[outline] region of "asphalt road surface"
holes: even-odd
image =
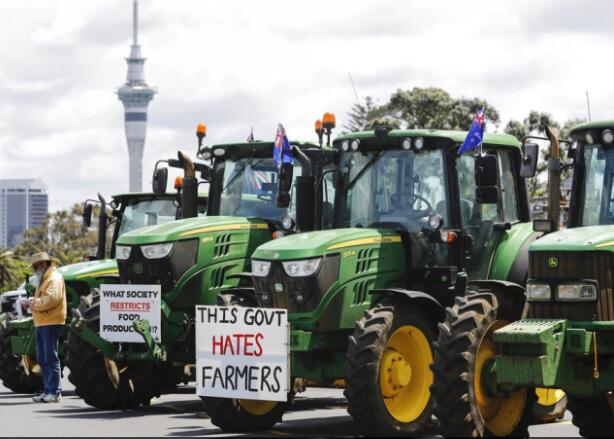
[[[115,436],[119,437],[142,436],[204,436],[215,437],[226,436],[216,427],[211,424],[191,386],[180,387],[178,393],[166,395],[152,401],[151,406],[136,410],[117,412],[95,410],[76,397],[70,384],[65,381],[63,402],[56,404],[34,404],[29,395],[16,395],[0,385],[0,436]],[[270,431],[258,433],[258,436],[357,436],[361,434],[347,413],[341,390],[313,388],[298,396],[294,408],[284,415],[283,421]],[[569,421],[570,417],[568,412],[564,419],[554,424],[532,426],[530,430],[531,436],[566,437],[578,437],[578,431]],[[436,430],[429,430],[424,435],[436,435]]]

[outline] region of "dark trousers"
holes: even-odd
[[[58,343],[60,335],[65,325],[49,325],[37,327],[37,360],[42,369],[43,374],[44,394],[56,394],[61,392],[61,367],[58,355]]]

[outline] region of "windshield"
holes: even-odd
[[[584,185],[585,191],[582,208],[582,225],[587,226],[593,225],[614,224],[614,148],[605,149],[602,145],[586,145],[584,155],[586,170],[584,178]]]
[[[290,208],[276,208],[277,182],[277,166],[272,158],[243,158],[235,161],[228,160],[225,163],[220,204],[220,215],[225,216],[257,217],[273,221],[280,221],[286,216],[295,210],[294,183],[292,187]],[[300,165],[294,165],[293,179],[302,174]]]
[[[434,213],[440,214],[444,220],[444,224],[448,224],[448,204],[446,199],[444,163],[442,150],[432,150],[418,152],[399,150],[389,150],[376,152],[344,153],[341,160],[342,167],[350,167],[346,182],[348,190],[341,227],[366,227],[375,226],[379,223],[399,223],[409,231],[419,232],[428,225],[428,217]]]
[[[125,207],[121,220],[119,235],[147,226],[167,223],[176,220],[177,205],[175,199],[157,199],[155,200],[148,200],[138,201]]]

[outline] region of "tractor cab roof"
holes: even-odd
[[[578,140],[586,140],[586,135],[590,132],[594,135],[593,139],[597,142],[599,142],[601,132],[606,129],[614,130],[614,120],[603,120],[597,121],[586,122],[579,125],[575,127],[570,131],[570,135],[573,139]]]
[[[420,137],[423,141],[423,146],[432,148],[446,146],[460,146],[467,136],[467,131],[427,129],[412,129],[410,130],[394,130],[378,133],[374,130],[348,133],[341,136],[334,140],[334,147],[342,150],[344,141],[351,142],[357,139],[362,146],[373,149],[401,148],[404,140],[409,139],[412,143]],[[483,139],[484,144],[492,147],[503,146],[520,148],[520,142],[514,136],[507,134],[485,133]]]
[[[252,142],[238,142],[212,145],[202,149],[200,155],[202,159],[232,157],[230,158],[248,157],[253,155],[264,156],[273,155],[274,141],[254,141]],[[333,152],[333,148],[321,147],[314,143],[310,142],[305,142],[294,140],[290,140],[290,144],[299,148],[307,154],[320,154],[323,152]]]
[[[152,200],[168,200],[170,199],[175,200],[177,197],[177,193],[173,192],[162,194],[155,194],[151,192],[136,192],[134,193],[126,193],[116,194],[111,196],[112,201],[119,205],[120,204],[135,203],[143,201]],[[199,193],[198,197],[201,202],[206,201],[207,197],[207,193]]]

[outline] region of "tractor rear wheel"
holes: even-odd
[[[0,324],[0,378],[4,386],[16,393],[28,394],[41,392],[43,388],[42,376],[31,373],[26,375],[25,368],[30,363],[35,364],[35,360],[28,357],[24,359],[21,355],[17,355],[12,352],[11,341],[11,337],[18,334],[16,330],[11,330],[8,326],[8,321],[2,321]]]
[[[206,411],[209,415],[212,423],[226,432],[238,433],[243,432],[257,432],[271,429],[276,423],[280,422],[289,404],[282,402],[224,398],[201,397]],[[256,306],[256,303],[230,290],[218,296],[218,306]]]
[[[377,305],[365,312],[363,318],[356,323],[354,332],[349,341],[345,375],[346,387],[344,392],[348,402],[348,411],[366,432],[384,435],[414,433],[422,429],[431,416],[433,403],[429,388],[433,381],[433,375],[429,367],[433,360],[432,343],[435,337],[434,323],[427,321],[423,313],[404,305],[385,306]]]
[[[568,407],[572,414],[572,423],[579,428],[580,435],[584,437],[611,437],[614,430],[614,394],[609,392],[597,398],[587,399],[576,398],[570,396]]]
[[[481,291],[456,298],[454,306],[446,310],[446,320],[439,325],[439,335],[435,348],[435,359],[432,367],[435,377],[432,389],[435,400],[435,414],[440,422],[442,434],[447,437],[527,436],[532,417],[532,410],[536,395],[533,389],[524,388],[501,395],[494,394],[486,384],[487,370],[494,360],[496,349],[492,333],[510,323],[500,317],[502,312],[498,305],[497,297],[489,292]],[[505,319],[512,317],[507,309]]]
[[[116,362],[107,357],[94,347],[71,330],[68,334],[66,363],[70,370],[69,380],[75,385],[75,393],[89,405],[103,410],[121,410],[149,404],[152,397],[160,396],[162,378],[157,367],[149,362],[133,362],[122,364]],[[90,295],[82,299],[79,310],[89,329],[99,334],[100,316],[100,299],[99,290],[95,289]]]

